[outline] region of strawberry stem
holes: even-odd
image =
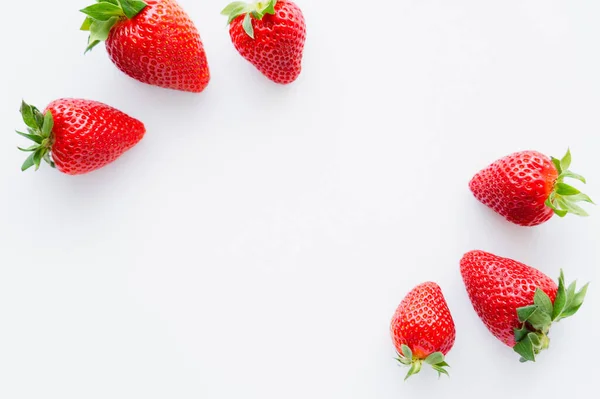
[[[90,32],[86,53],[91,50],[102,41],[107,40],[111,30],[118,22],[127,19],[132,19],[148,6],[143,0],[97,0],[96,3],[81,10],[82,13],[86,14],[86,18],[81,26],[80,30]]]
[[[51,149],[53,142],[52,130],[54,126],[54,119],[52,113],[48,110],[44,115],[35,107],[28,104],[22,101],[20,110],[23,120],[27,126],[28,133],[17,131],[18,134],[34,142],[34,144],[27,148],[17,147],[22,151],[30,153],[20,170],[24,171],[34,166],[36,171],[39,169],[42,159],[52,167],[56,167],[50,156]]]
[[[246,3],[242,1],[236,1],[231,3],[222,10],[221,14],[228,17],[227,25],[231,24],[235,19],[243,15],[244,19],[242,24],[245,32],[253,39],[255,38],[254,33],[254,28],[252,22],[252,18],[260,20],[267,14],[274,15],[275,13],[275,6],[278,0],[264,0],[253,3]]]
[[[531,361],[535,362],[536,355],[549,347],[550,341],[548,334],[552,323],[571,316],[577,312],[583,303],[587,291],[588,283],[578,292],[576,292],[576,282],[571,283],[566,289],[565,284],[563,271],[561,270],[556,298],[553,303],[545,292],[538,288],[534,295],[534,304],[517,309],[517,315],[519,320],[522,324],[520,328],[514,330],[516,344],[512,349],[521,356],[520,361],[523,362]]]
[[[437,352],[432,353],[424,359],[414,357],[411,349],[406,345],[401,345],[401,353],[398,353],[398,357],[396,359],[399,363],[405,366],[410,366],[410,367],[404,379],[405,381],[413,375],[418,374],[421,370],[423,363],[429,364],[438,374],[440,378],[442,374],[449,375],[445,367],[450,367],[445,361],[443,353]]]
[[[576,203],[581,202],[586,202],[594,204],[590,197],[580,191],[576,188],[564,182],[566,178],[570,178],[578,180],[585,184],[586,180],[584,177],[569,170],[572,161],[570,150],[569,149],[563,158],[559,159],[552,157],[552,161],[558,173],[558,177],[553,190],[544,204],[554,211],[559,217],[563,217],[570,213],[580,216],[588,216],[587,212]]]

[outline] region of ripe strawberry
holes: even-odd
[[[460,263],[460,269],[466,289],[474,308],[478,315],[493,335],[505,344],[512,347],[521,357],[521,361],[535,361],[535,357],[541,350],[549,348],[548,332],[552,323],[573,315],[582,305],[587,289],[587,283],[577,294],[575,281],[565,289],[564,276],[561,269],[558,286],[547,276],[535,269],[519,262],[481,251],[473,251],[464,255]]]
[[[583,201],[593,203],[589,197],[563,181],[567,178],[573,178],[586,183],[583,177],[570,171],[571,157],[570,151],[560,160],[548,157],[538,152],[532,151],[525,151],[512,154],[497,161],[475,175],[469,185],[471,190],[477,199],[513,223],[524,226],[536,226],[549,220],[555,214],[563,218],[568,212],[581,216],[587,216],[587,212],[575,203]]]
[[[126,74],[141,82],[172,89],[198,93],[204,90],[209,82],[210,76],[205,52],[198,32],[192,21],[175,0],[97,0],[97,3],[81,10],[87,17],[81,29],[90,32],[87,52],[105,39],[108,54],[115,65]]]
[[[141,122],[113,108],[98,102],[79,99],[60,99],[50,103],[42,115],[38,109],[23,102],[21,108],[22,117],[28,128],[28,133],[16,132],[33,141],[35,145],[21,151],[32,152],[21,168],[24,171],[35,165],[38,170],[42,159],[62,172],[71,175],[84,174],[100,168],[112,162],[139,142],[145,134],[145,127]]]
[[[306,27],[303,15],[299,7],[293,2],[286,0],[266,0],[251,4],[238,1],[229,4],[221,13],[229,18],[231,40],[238,52],[268,78],[276,83],[285,84],[291,83],[297,79],[301,72],[301,65],[306,35]]]
[[[419,372],[424,361],[440,374],[449,374],[444,368],[448,366],[444,357],[451,349],[454,343],[456,334],[454,322],[440,288],[435,282],[427,282],[417,286],[407,294],[398,307],[391,321],[391,334],[394,345],[398,353],[398,360],[401,364],[411,366],[405,379]]]

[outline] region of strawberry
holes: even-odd
[[[210,75],[206,57],[199,33],[189,17],[175,0],[99,0],[94,4],[80,11],[87,15],[81,30],[90,31],[87,52],[102,41],[106,41],[106,49],[111,60],[124,73],[141,82],[166,88],[197,93],[202,92],[209,83]]]
[[[266,0],[251,4],[238,1],[229,4],[221,13],[229,18],[231,40],[238,52],[268,78],[273,81],[280,84],[289,84],[296,80],[301,72],[301,66],[306,34],[306,27],[303,15],[299,7],[295,3],[285,0]]]
[[[540,271],[519,262],[481,251],[473,251],[464,255],[460,263],[460,269],[466,289],[475,311],[493,335],[505,344],[512,347],[521,357],[521,361],[535,361],[535,357],[540,351],[548,348],[549,344],[548,334],[551,324],[575,314],[582,304],[587,290],[587,283],[578,293],[574,282],[565,289],[564,276],[561,269],[558,285],[551,279]]]
[[[548,157],[538,152],[532,151],[523,151],[507,156],[495,162],[475,175],[469,184],[471,191],[478,200],[488,206],[511,222],[523,226],[536,226],[549,220],[555,214],[563,218],[568,212],[581,216],[587,216],[587,212],[575,203],[583,201],[593,203],[589,197],[563,181],[567,178],[574,178],[586,184],[585,178],[570,171],[571,157],[570,151],[560,160]]]
[[[454,343],[456,334],[454,322],[440,287],[435,282],[427,282],[419,285],[409,292],[401,302],[394,315],[391,322],[391,334],[394,345],[398,353],[398,361],[402,364],[410,367],[405,379],[420,371],[424,361],[440,374],[449,374],[444,368],[449,366],[445,361],[445,356],[451,349]]]
[[[20,110],[24,121],[28,128],[28,133],[16,132],[33,141],[35,145],[21,151],[32,152],[21,168],[24,171],[35,165],[36,170],[39,169],[42,159],[65,174],[72,175],[84,174],[100,168],[112,162],[139,142],[146,132],[143,123],[113,108],[98,102],[79,99],[60,99],[49,104],[43,114],[36,108],[23,102]]]

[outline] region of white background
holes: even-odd
[[[102,45],[84,57],[86,34],[78,31],[82,17],[77,11],[91,1],[32,1],[13,1],[3,5],[0,107],[0,397],[6,399],[255,398],[259,399],[448,397],[481,398],[578,396],[598,387],[599,290],[598,283],[600,212],[591,208],[591,218],[555,218],[539,228],[514,227],[476,202],[466,186],[471,176],[488,163],[516,150],[533,149],[560,157],[569,145],[573,153],[573,169],[589,178],[586,192],[600,202],[600,23],[600,2],[593,0],[436,1],[430,0],[329,1],[299,0],[309,26],[303,74],[295,84],[283,88],[267,81],[233,50],[221,11],[227,1],[179,0],[200,29],[213,75],[207,91],[197,96],[147,86],[125,77],[110,62]],[[494,339],[473,312],[460,278],[458,262],[464,251],[482,249],[524,261],[555,277],[563,266],[568,280],[592,281],[587,301],[577,315],[553,327],[551,349],[540,356],[537,364],[519,364],[517,355]],[[11,131],[23,127],[18,110],[21,97],[42,108],[52,100],[65,96],[90,98],[108,103],[144,121],[148,134],[138,146],[110,166],[87,176],[69,177],[48,168],[21,174],[23,140]],[[446,295],[457,326],[457,341],[448,357],[452,377],[439,379],[430,369],[403,383],[405,371],[396,365],[387,325],[397,305],[412,286],[427,280],[437,280]]]

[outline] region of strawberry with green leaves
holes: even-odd
[[[576,283],[572,283],[566,287],[562,270],[557,284],[550,278],[538,270],[519,262],[481,251],[472,251],[464,255],[460,263],[460,269],[467,292],[475,311],[493,335],[520,355],[521,362],[534,361],[541,351],[548,348],[550,341],[548,335],[552,324],[575,314],[582,305],[587,291],[587,283],[580,291],[576,291]]]
[[[223,15],[227,16],[230,27],[230,36],[236,50],[269,79],[280,84],[288,84],[294,82],[301,73],[303,52],[306,38],[306,27],[303,13],[294,2],[286,0],[265,0],[249,4],[241,1],[237,1],[230,4],[222,11]]]
[[[35,107],[23,102],[20,109],[24,123],[27,125],[27,133],[18,131],[16,132],[34,143],[29,147],[20,150],[31,153],[22,166],[23,171],[35,166],[37,171],[43,160],[51,166],[68,175],[77,175],[92,172],[114,161],[140,141],[146,135],[143,123],[110,106],[94,101],[79,99],[59,99],[49,104],[43,113]]]
[[[397,351],[399,363],[410,367],[405,379],[421,371],[423,363],[429,365],[440,374],[449,374],[445,368],[449,366],[445,361],[445,356],[451,349],[455,341],[456,332],[454,322],[440,287],[435,282],[427,282],[417,286],[407,294],[398,307],[392,319],[390,328],[392,340]]]
[[[571,163],[571,154],[569,150],[561,160],[552,158],[535,151],[524,151],[509,155],[495,162],[475,175],[469,184],[471,191],[477,199],[511,222],[523,226],[536,226],[549,220],[554,214],[563,217],[569,213],[581,216],[587,216],[587,212],[577,204],[580,202],[593,203],[591,199],[576,188],[566,183],[566,179],[570,178],[586,183],[585,178],[569,170]]]
[[[165,88],[197,93],[202,92],[209,83],[210,75],[204,47],[197,29],[190,18],[175,0],[97,0],[95,4],[80,10],[87,15],[81,29],[90,32],[86,53],[102,41],[106,41],[106,49],[111,60],[122,72],[141,82]]]

